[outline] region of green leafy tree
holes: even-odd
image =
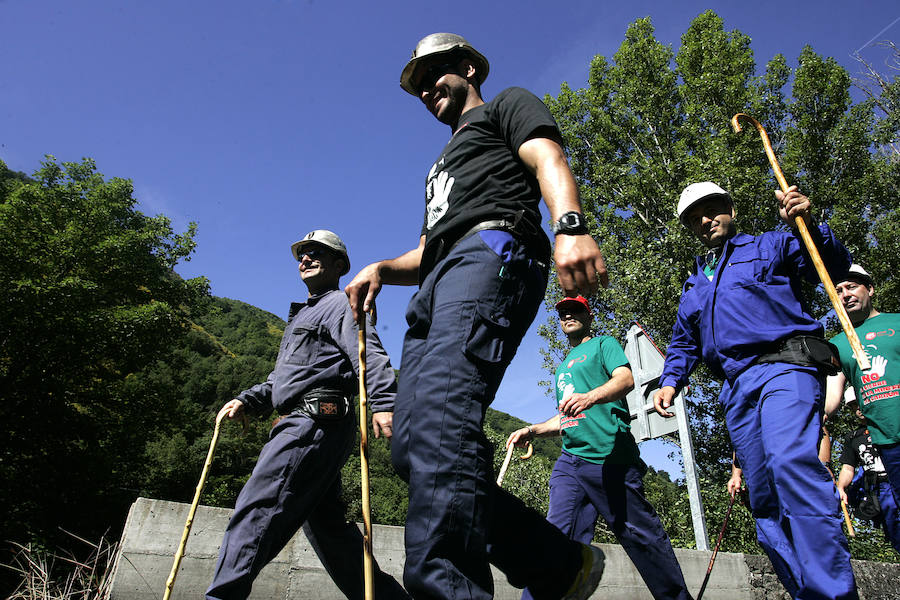
[[[166,216],[146,216],[137,210],[131,181],[115,178],[106,181],[89,158],[79,163],[60,163],[50,156],[31,179],[12,172],[0,161],[0,422],[4,432],[0,439],[0,502],[5,507],[0,522],[0,539],[32,539],[55,535],[59,526],[97,535],[109,526],[107,511],[120,511],[129,502],[128,469],[139,454],[141,426],[152,420],[157,407],[151,402],[127,395],[129,376],[163,355],[187,330],[186,310],[208,294],[205,279],[183,280],[172,271],[177,262],[188,258],[194,248],[195,224],[176,234]]]
[[[777,188],[757,133],[752,128],[739,135],[732,132],[729,119],[738,111],[752,115],[767,129],[787,178],[811,198],[818,218],[828,222],[860,261],[870,266],[887,291],[897,284],[888,266],[899,249],[897,231],[898,165],[876,151],[876,119],[869,104],[851,105],[849,74],[832,59],[819,56],[809,47],[804,48],[794,69],[778,54],[770,60],[762,73],[757,73],[749,37],[737,30],[726,31],[722,19],[709,10],[696,17],[682,37],[678,52],[656,40],[650,18],[634,21],[612,60],[597,55],[591,62],[587,88],[574,90],[564,83],[558,95],[545,99],[561,127],[591,229],[606,256],[612,285],[592,299],[599,315],[597,331],[621,338],[635,319],[664,347],[672,331],[682,285],[701,246],[675,217],[679,192],[691,182],[713,180],[732,192],[740,229],[752,234],[781,227],[772,190]],[[720,408],[715,399],[719,385],[703,367],[694,373],[690,405],[691,422],[708,517],[724,515],[731,449]],[[565,345],[552,321],[540,330],[548,340],[547,367],[561,359]],[[760,551],[747,546],[748,534],[726,537],[726,550]],[[830,310],[825,296],[809,288],[813,312],[823,316]],[[548,292],[548,305],[561,296],[557,287]],[[883,308],[890,310],[898,303],[896,293]]]

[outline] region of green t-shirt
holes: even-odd
[[[872,442],[877,445],[887,445],[900,442],[900,313],[882,313],[868,319],[856,328],[857,335],[872,364],[872,369],[862,373],[853,356],[846,334],[841,333],[830,340],[838,347],[843,372],[854,388],[861,411],[868,421]]]
[[[630,464],[639,461],[639,453],[634,439],[630,433],[630,421],[627,403],[624,397],[616,401],[597,404],[573,417],[559,415],[563,450],[593,463]],[[616,368],[629,365],[621,345],[613,338],[608,336],[598,336],[580,344],[571,350],[555,372],[557,407],[573,393],[585,393],[606,383]]]

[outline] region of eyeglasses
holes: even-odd
[[[299,250],[298,253],[299,260],[302,260],[304,256],[308,257],[312,260],[317,260],[327,255],[327,250],[322,248],[314,247],[303,249],[304,250]]]
[[[431,89],[441,77],[450,72],[457,72],[457,62],[452,63],[446,63],[434,64],[430,66],[419,80],[415,90],[420,94],[427,89]]]

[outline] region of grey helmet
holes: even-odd
[[[342,275],[346,274],[350,268],[350,263],[347,251],[345,245],[338,235],[331,231],[322,229],[311,231],[302,239],[296,242],[291,245],[291,252],[295,259],[299,261],[301,256],[301,252],[304,247],[315,244],[323,246],[333,251],[342,257],[345,261],[345,268],[341,274]]]
[[[419,41],[410,59],[401,73],[400,84],[403,89],[414,96],[418,96],[414,79],[417,68],[422,61],[436,55],[449,54],[455,52],[459,52],[472,60],[476,66],[476,74],[479,85],[486,79],[489,71],[489,61],[471,45],[466,39],[459,35],[451,33],[432,33]]]

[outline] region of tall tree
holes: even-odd
[[[873,115],[869,105],[851,106],[849,74],[831,58],[823,58],[806,46],[793,70],[780,54],[772,58],[758,75],[749,37],[737,30],[725,31],[721,17],[709,10],[696,17],[682,37],[678,52],[656,40],[650,18],[635,20],[611,61],[599,55],[591,61],[588,86],[574,91],[564,83],[558,96],[545,98],[562,130],[593,235],[600,243],[610,271],[611,286],[593,299],[599,315],[598,331],[621,337],[635,319],[664,347],[671,334],[682,285],[701,246],[679,222],[674,212],[681,189],[694,181],[713,180],[732,192],[740,229],[752,234],[781,227],[772,190],[777,188],[758,136],[752,128],[739,135],[732,133],[729,120],[737,111],[751,114],[767,129],[788,179],[812,199],[818,218],[828,221],[856,255],[872,263],[888,290],[894,285],[892,274],[879,266],[900,249],[896,235],[897,166],[873,151]],[[723,418],[715,399],[719,386],[702,367],[694,374],[690,413],[700,474],[704,482],[708,514],[722,513],[731,452]],[[548,365],[559,359],[564,345],[551,322],[540,331],[549,341]],[[823,293],[811,294],[814,313],[824,316],[829,309]],[[746,540],[746,535],[731,548],[743,550]],[[556,287],[548,295],[548,303],[560,296]]]
[[[0,503],[5,507],[0,522],[0,540],[25,539],[55,534],[58,525],[82,531],[107,526],[104,511],[122,502],[121,459],[128,459],[129,447],[140,446],[141,424],[152,420],[157,407],[138,398],[123,399],[129,376],[166,352],[188,330],[184,310],[208,294],[205,278],[185,281],[172,271],[177,261],[187,259],[194,248],[195,225],[178,235],[165,216],[148,217],[137,210],[131,181],[115,178],[106,181],[89,158],[79,163],[60,163],[50,156],[30,180],[12,172],[0,161],[0,416]]]

